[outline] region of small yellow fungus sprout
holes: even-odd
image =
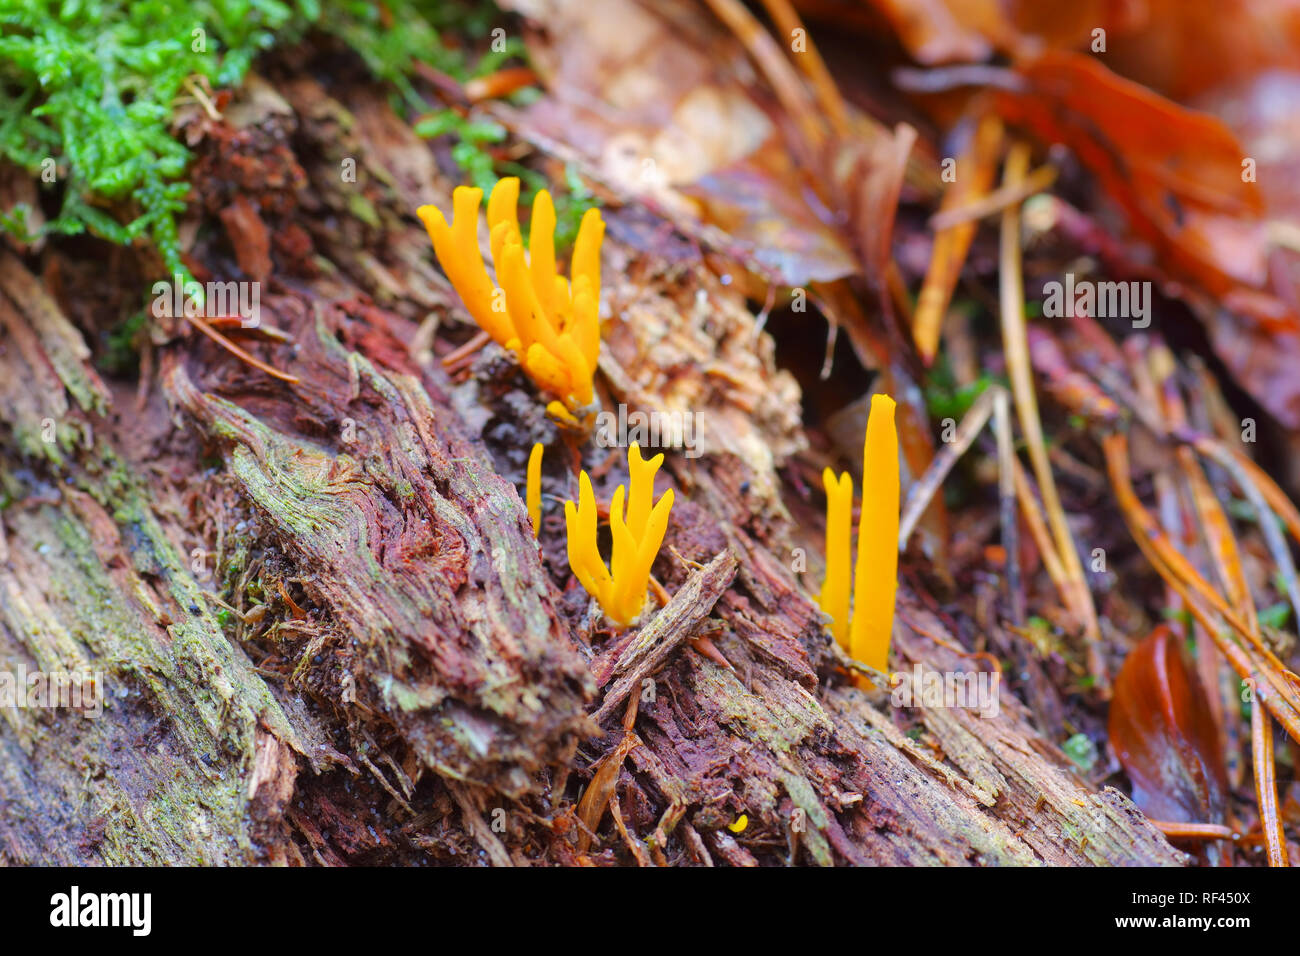
[[[630,445],[628,456],[630,481],[624,509],[625,489],[621,484],[614,493],[610,509],[610,525],[612,537],[612,560],[607,569],[597,549],[597,508],[590,480],[585,470],[580,473],[579,502],[565,502],[569,563],[576,577],[612,621],[625,626],[639,615],[644,603],[651,567],[662,543],[675,494],[670,488],[652,505],[654,478],[665,456],[658,454],[648,461],[642,459],[638,444]]]
[[[853,586],[853,611],[850,617],[849,569],[851,558],[850,536],[853,492],[852,478],[846,471],[837,478],[831,468],[824,469],[823,479],[827,496],[826,548],[826,575],[819,601],[821,607],[832,619],[832,636],[853,659],[884,672],[887,668],[896,596],[900,489],[898,446],[894,399],[884,395],[873,395],[864,444],[864,490],[858,530],[858,554]]]
[[[514,353],[530,378],[553,399],[546,410],[570,424],[584,418],[593,402],[593,379],[599,353],[600,248],[605,228],[599,210],[589,209],[583,216],[573,251],[568,280],[557,273],[554,245],[555,211],[549,192],[540,191],[533,202],[527,257],[517,217],[519,179],[510,176],[497,182],[488,201],[489,246],[499,287],[489,277],[478,245],[478,213],[482,189],[460,186],[453,192],[453,218],[450,226],[436,206],[421,206],[416,212],[424,223],[440,263],[476,323],[496,342]]]
[[[739,834],[745,831],[748,825],[748,819],[747,814],[742,813],[735,821],[727,825],[727,829],[734,834]]]
[[[526,475],[526,504],[533,528],[535,538],[539,536],[541,512],[540,483],[543,444],[539,442],[533,445],[528,461]]]

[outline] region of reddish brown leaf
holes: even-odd
[[[1263,204],[1257,185],[1242,179],[1243,148],[1225,124],[1214,117],[1179,106],[1115,74],[1091,57],[1067,52],[1049,52],[1020,64],[1017,70],[1028,83],[1024,92],[1000,91],[1004,118],[1029,126],[1044,143],[1064,142],[1098,179],[1105,193],[1124,208],[1137,232],[1160,251],[1168,268],[1220,295],[1239,284],[1260,287],[1265,279],[1266,236],[1262,218]]]
[[[1225,807],[1226,771],[1210,709],[1201,686],[1189,672],[1180,655],[1176,638],[1167,626],[1161,625],[1137,645],[1127,658],[1116,681],[1109,719],[1110,740],[1133,785],[1133,801],[1151,818],[1172,822],[1223,823]]]
[[[270,274],[272,267],[269,251],[270,239],[267,229],[256,208],[245,195],[239,194],[232,203],[220,212],[220,217],[225,227],[241,270],[255,281],[264,281]]]
[[[871,0],[871,4],[887,19],[905,46],[917,62],[928,65],[986,60],[993,50],[992,38],[1009,35],[1010,26],[1003,17],[998,0],[964,0],[960,4],[948,0]]]
[[[677,2],[648,5],[629,0],[607,0],[603,4],[556,0],[547,17],[548,31],[530,37],[530,49],[547,94],[522,112],[502,110],[497,113],[516,135],[577,161],[620,197],[640,199],[689,235],[699,236],[699,224],[716,227],[736,242],[724,250],[781,285],[800,286],[854,274],[859,265],[834,216],[800,167],[802,140],[820,128],[811,97],[797,81],[794,89],[808,100],[797,113],[779,112],[753,82],[754,67],[744,46],[704,5]],[[779,58],[789,53],[764,35],[766,47]],[[786,63],[790,76],[799,79],[795,66]],[[506,6],[526,7],[517,0]]]

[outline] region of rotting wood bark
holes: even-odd
[[[637,635],[634,641],[624,649],[609,669],[607,680],[612,680],[594,717],[597,723],[604,723],[627,699],[628,695],[646,679],[664,665],[679,645],[692,636],[700,623],[712,610],[718,599],[731,583],[736,571],[737,561],[729,551],[723,551],[706,566],[695,571],[668,604]],[[602,668],[597,666],[593,668],[600,678]]]

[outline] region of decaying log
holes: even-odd
[[[1184,860],[1120,793],[1086,785],[1007,693],[995,718],[956,707],[893,708],[882,692],[852,686],[790,553],[816,538],[789,517],[777,467],[803,447],[796,384],[776,364],[743,299],[694,262],[667,263],[610,230],[607,340],[601,361],[607,400],[654,412],[693,409],[707,425],[703,458],[668,455],[679,504],[654,573],[673,598],[626,633],[603,629],[568,571],[553,508],[537,543],[518,491],[530,442],[557,439],[504,354],[487,348],[466,380],[452,382],[429,351],[429,322],[462,322],[411,212],[420,201],[447,205],[451,185],[429,152],[371,91],[338,103],[313,81],[297,79],[272,92],[255,80],[237,112],[243,144],[267,162],[301,165],[278,202],[260,206],[274,236],[292,227],[302,273],[269,284],[262,309],[293,344],[250,346],[299,381],[276,382],[197,336],[159,342],[158,377],[138,410],[134,388],[108,387],[90,366],[84,326],[18,258],[0,256],[0,471],[7,506],[0,515],[0,666],[102,670],[109,699],[98,720],[52,710],[5,710],[0,730],[0,859],[8,862],[385,863],[893,864],[1180,863]],[[938,619],[901,588],[895,664],[949,672],[972,669]],[[568,445],[573,461],[547,464],[546,494],[573,495],[572,463],[596,470],[610,451]],[[344,188],[336,174],[339,153],[357,157],[363,182]],[[328,214],[362,202],[371,214],[334,231]],[[221,168],[220,141],[195,146],[206,169]],[[607,785],[581,815],[577,807],[602,767]],[[220,243],[195,248],[197,259],[218,257]],[[597,485],[606,498],[618,477],[606,474]],[[251,229],[247,209],[226,228]]]
[[[564,637],[528,522],[511,487],[493,471],[482,450],[466,440],[448,407],[436,408],[417,382],[396,372],[383,376],[364,358],[344,350],[322,324],[300,337],[294,371],[300,378],[277,411],[263,407],[261,420],[230,401],[198,390],[179,362],[164,365],[164,388],[222,446],[228,470],[283,546],[305,590],[342,643],[355,645],[366,688],[353,683],[339,701],[388,712],[426,765],[452,779],[476,779],[513,796],[531,788],[530,775],[552,759],[568,734],[583,730],[582,706],[592,693],[590,676]],[[322,434],[349,436],[346,446],[279,432],[267,421],[311,422]]]
[[[594,717],[598,723],[606,720],[626,701],[629,694],[667,663],[680,644],[692,636],[697,626],[712,610],[720,596],[732,582],[736,569],[736,558],[725,550],[706,566],[691,575],[685,584],[659,614],[637,634],[635,640],[620,652],[617,659],[611,663],[606,680],[612,680]],[[599,677],[603,669],[598,665],[592,668]]]

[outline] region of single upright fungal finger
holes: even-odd
[[[833,470],[829,467],[824,470],[823,480],[827,498],[825,561],[825,578],[819,601],[820,608],[832,618],[831,631],[835,639],[847,653],[849,649],[850,574],[852,551],[851,545],[853,490],[852,478],[848,472],[842,473],[837,479]]]
[[[854,609],[850,631],[850,653],[856,659],[880,671],[887,670],[897,585],[898,534],[900,490],[898,437],[895,422],[895,401],[887,395],[873,395],[864,444],[864,488],[858,529],[858,551],[854,590]]]
[[[532,446],[528,462],[526,476],[526,504],[533,528],[534,537],[538,537],[540,529],[541,510],[540,487],[540,478],[543,449],[542,443],[538,442]]]

